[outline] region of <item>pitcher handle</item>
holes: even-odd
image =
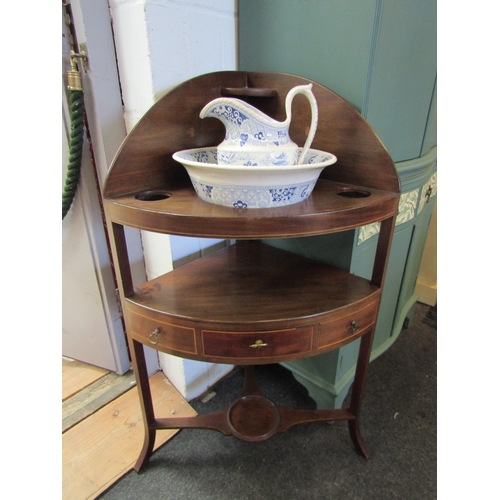
[[[297,163],[298,165],[302,164],[303,160],[309,149],[316,133],[318,122],[318,109],[317,102],[312,91],[312,84],[297,86],[291,89],[287,95],[285,104],[287,119],[291,119],[291,103],[296,94],[302,94],[306,96],[311,106],[311,123],[308,135],[301,153],[298,158]]]

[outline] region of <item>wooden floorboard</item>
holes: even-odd
[[[82,500],[93,499],[108,488],[123,475],[133,468],[142,447],[144,432],[143,423],[136,386],[65,432],[62,437],[63,447],[62,453],[63,457],[63,500]],[[160,371],[149,379],[156,413],[159,416],[167,416],[173,413],[177,416],[196,416],[195,411]],[[157,432],[156,449],[174,436],[177,430],[163,430]]]
[[[62,433],[66,431],[113,400],[117,397],[134,387],[136,383],[133,372],[130,371],[123,375],[118,375],[114,372],[110,372],[93,383],[64,401],[62,404]]]
[[[105,369],[89,365],[75,360],[71,360],[67,358],[63,358],[62,367],[62,402],[73,396],[99,379],[109,373],[109,371]]]

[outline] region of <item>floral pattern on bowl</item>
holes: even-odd
[[[174,159],[179,162],[186,168],[194,188],[199,197],[207,202],[223,206],[237,208],[270,208],[291,205],[306,200],[314,189],[317,179],[324,168],[336,162],[336,157],[331,153],[310,149],[304,157],[304,164],[300,165],[249,167],[238,165],[218,164],[218,154],[216,148],[198,148],[178,152],[173,155]]]
[[[227,186],[222,185],[210,186],[192,179],[194,188],[200,198],[208,202],[223,206],[227,206],[237,208],[266,208],[284,206],[294,204],[305,200],[311,193],[317,181],[313,181],[295,185],[273,187],[245,186]]]

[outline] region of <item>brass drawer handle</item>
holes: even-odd
[[[161,332],[159,328],[157,328],[149,335],[148,339],[150,342],[151,343],[155,345],[159,343],[159,335]]]
[[[353,320],[350,324],[350,330],[352,334],[354,334],[359,331],[360,327],[360,326],[357,322]]]
[[[249,347],[254,348],[259,348],[268,346],[268,344],[263,342],[262,340],[257,340],[255,343],[250,345]]]

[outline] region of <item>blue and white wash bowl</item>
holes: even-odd
[[[302,164],[298,165],[274,166],[249,166],[218,164],[217,147],[212,148],[197,148],[176,152],[172,157],[186,168],[196,193],[202,200],[217,205],[242,209],[281,207],[301,202],[307,199],[313,190],[317,180],[324,168],[335,163],[337,159],[333,154],[313,149],[309,149],[306,153]]]

